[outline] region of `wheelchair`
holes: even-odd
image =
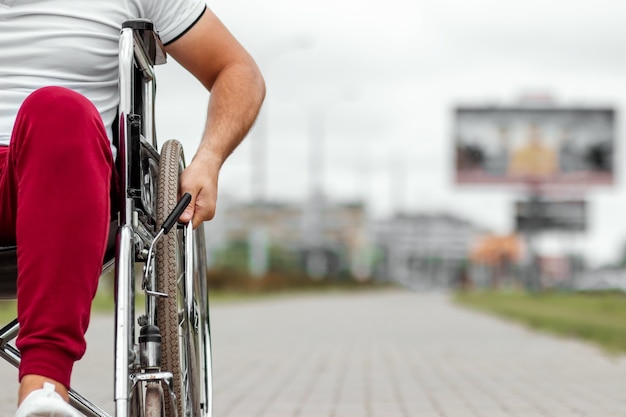
[[[193,230],[192,224],[180,225],[176,221],[189,200],[178,201],[179,176],[185,165],[181,143],[169,140],[158,150],[155,132],[154,103],[156,87],[154,66],[166,62],[166,54],[151,21],[136,19],[123,23],[119,44],[119,83],[120,101],[114,141],[118,151],[116,163],[121,188],[111,203],[116,209],[111,224],[109,243],[103,265],[103,273],[115,269],[116,289],[114,343],[114,389],[115,417],[203,417],[212,415],[212,384],[211,349],[206,276],[206,259],[203,227]],[[16,298],[17,261],[15,247],[0,247],[0,298]],[[18,334],[19,324],[17,318],[0,330],[0,356],[16,367],[20,364],[20,353],[11,342]],[[71,388],[69,401],[77,410],[90,417],[111,417],[108,413]],[[138,284],[146,295],[145,311],[135,314],[135,297]]]

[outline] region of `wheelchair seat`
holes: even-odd
[[[17,280],[17,251],[15,246],[0,246],[0,299],[10,299],[15,298],[16,294]]]
[[[17,246],[0,246],[0,300],[15,299],[17,295]],[[114,259],[115,253],[115,240],[118,228],[118,224],[117,220],[112,220],[110,224],[110,229],[103,264],[106,268],[109,263]]]

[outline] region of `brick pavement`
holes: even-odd
[[[626,356],[611,357],[586,344],[535,333],[520,326],[451,305],[443,295],[386,291],[358,294],[333,294],[275,298],[212,306],[215,373],[215,417],[457,417],[626,416]],[[112,374],[110,318],[99,316],[94,318],[89,334],[89,354],[75,371],[75,384],[86,386],[86,392],[107,410],[111,410]],[[0,414],[12,416],[15,387],[13,370],[1,363]]]

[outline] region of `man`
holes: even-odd
[[[22,353],[17,417],[36,416],[74,416],[75,412],[66,402],[72,366],[83,355],[91,301],[95,293],[108,229],[110,206],[109,195],[113,173],[113,157],[110,138],[117,105],[117,50],[121,23],[132,18],[148,18],[154,22],[168,53],[188,70],[211,92],[205,130],[196,154],[181,177],[181,192],[191,192],[192,200],[180,220],[193,222],[194,227],[214,216],[218,175],[221,165],[247,133],[256,117],[265,94],[264,82],[255,62],[201,0],[0,0],[0,244],[18,243],[18,316],[21,328],[17,343]]]

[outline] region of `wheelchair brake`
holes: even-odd
[[[142,289],[148,296],[163,297],[168,297],[168,294],[155,291],[148,289],[148,280],[149,276],[153,271],[153,263],[152,261],[155,255],[154,249],[156,244],[161,238],[163,235],[167,234],[177,221],[191,201],[191,194],[185,193],[178,202],[174,208],[167,217],[156,236],[152,241],[149,248],[148,254],[144,268],[144,272],[142,284]]]

